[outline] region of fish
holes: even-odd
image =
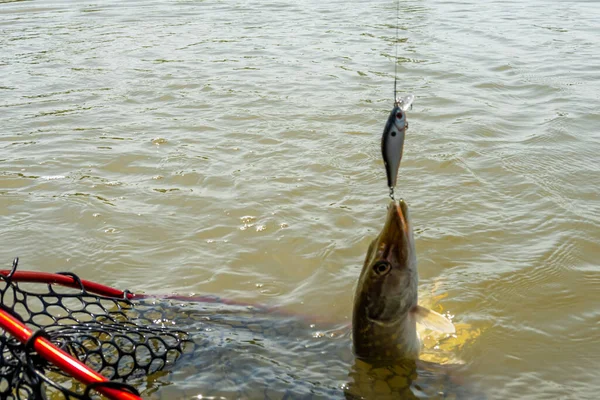
[[[396,186],[398,172],[403,153],[406,130],[408,129],[408,125],[406,111],[411,107],[414,100],[413,94],[402,98],[396,98],[393,108],[388,118],[383,131],[381,142],[381,151],[386,171],[388,188],[390,188],[390,194],[393,199],[393,190]]]
[[[418,281],[417,260],[412,225],[407,204],[401,199],[397,202],[392,200],[388,207],[385,223],[380,233],[370,244],[358,281],[354,298],[352,325],[353,348],[356,357],[373,362],[391,360],[417,360],[421,346],[416,327],[417,322],[429,329],[451,334],[456,332],[454,326],[450,320],[436,312],[418,305]]]

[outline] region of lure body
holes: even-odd
[[[395,105],[388,118],[383,132],[381,144],[382,156],[386,170],[388,187],[391,189],[396,186],[398,172],[403,152],[403,148],[407,126],[406,114],[399,105]]]
[[[408,128],[408,124],[406,115],[406,111],[411,108],[414,100],[414,95],[409,95],[405,97],[396,99],[392,110],[387,121],[383,132],[381,144],[382,156],[386,170],[388,187],[390,188],[390,194],[393,199],[393,190],[396,185],[398,172],[402,156],[405,137],[405,133]]]

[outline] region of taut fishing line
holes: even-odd
[[[414,99],[413,95],[402,97],[397,97],[398,65],[399,22],[400,0],[397,1],[395,45],[394,68],[394,104],[385,126],[381,141],[381,149],[387,177],[387,182],[391,199],[395,201],[395,197],[394,193],[397,181],[397,177],[400,164],[402,157],[405,135],[408,125],[405,111],[410,108]]]

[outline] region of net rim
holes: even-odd
[[[87,386],[85,394],[94,389],[112,400],[142,400],[136,390],[129,385],[113,382],[89,367],[52,343],[43,329],[35,331],[24,324],[21,320],[2,304],[0,304],[0,327],[26,347],[32,349],[42,357]],[[54,284],[81,289],[82,293],[86,291],[107,297],[128,299],[135,296],[127,291],[123,291],[93,282],[80,279],[77,275],[70,273],[52,273],[25,271],[17,271],[19,258],[15,258],[11,270],[0,270],[0,280],[4,281],[9,285],[13,282],[24,282]]]
[[[115,298],[125,298],[129,300],[147,296],[143,295],[136,295],[126,290],[125,291],[101,284],[86,280],[80,279],[75,275],[70,273],[53,273],[33,271],[0,270],[0,277],[7,281],[20,282],[36,283],[55,284],[76,289],[80,288],[91,293],[103,296]]]

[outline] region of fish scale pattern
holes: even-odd
[[[39,334],[44,336],[60,348],[126,390],[135,391],[128,383],[169,367],[184,354],[193,351],[193,343],[185,332],[173,328],[165,315],[150,302],[132,301],[126,298],[111,298],[90,293],[82,286],[76,289],[44,283],[26,283],[13,281],[10,277],[0,276],[0,306]],[[0,329],[0,399],[82,399],[95,398],[94,392],[42,358],[31,349]],[[82,282],[75,276],[76,282]]]

